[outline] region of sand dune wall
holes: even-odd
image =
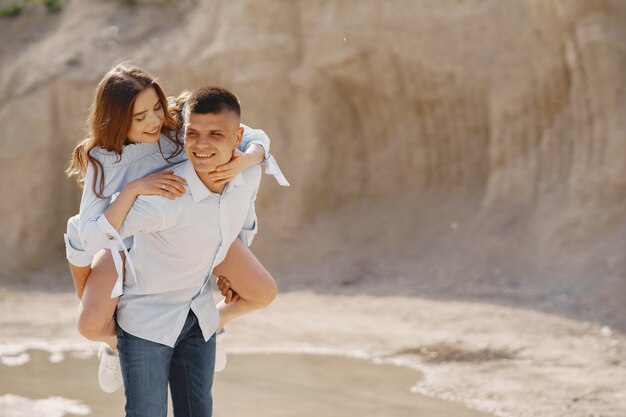
[[[626,186],[626,5],[619,1],[546,0],[522,1],[312,1],[162,2],[134,7],[92,0],[67,2],[59,15],[48,15],[32,5],[19,17],[1,20],[0,48],[0,123],[3,127],[0,182],[1,272],[5,278],[62,256],[63,221],[76,210],[80,191],[63,177],[62,168],[74,143],[80,138],[95,85],[104,71],[121,58],[134,59],[159,75],[168,93],[216,83],[235,89],[244,103],[244,122],[264,128],[274,140],[273,151],[293,185],[287,192],[266,179],[258,205],[268,231],[283,236],[321,212],[331,212],[364,199],[399,198],[408,194],[417,201],[429,194],[467,196],[478,213],[514,206],[528,214],[531,228],[562,227],[575,220],[583,237],[593,235],[600,212],[604,229],[624,223]],[[551,208],[535,216],[531,213],[544,202]]]

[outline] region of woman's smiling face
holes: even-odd
[[[133,106],[132,121],[127,137],[129,141],[137,143],[150,143],[157,142],[160,137],[160,133],[164,117],[164,109],[158,95],[153,87],[149,87],[144,90],[137,96]]]

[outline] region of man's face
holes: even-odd
[[[205,114],[191,113],[185,131],[185,140],[184,149],[189,159],[198,173],[214,172],[217,167],[230,161],[233,151],[240,143],[244,129],[240,127],[239,118],[235,112],[227,110],[221,112]]]

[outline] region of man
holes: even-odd
[[[212,388],[215,359],[215,332],[218,326],[219,318],[211,292],[210,278],[213,268],[223,260],[232,242],[238,237],[249,244],[256,232],[256,216],[254,206],[262,169],[257,165],[243,171],[228,183],[219,185],[208,176],[216,167],[228,162],[242,138],[243,130],[240,126],[240,105],[235,95],[224,89],[212,87],[198,90],[188,100],[184,115],[187,122],[184,148],[189,160],[174,168],[174,173],[186,179],[187,189],[183,196],[173,200],[158,196],[139,196],[119,231],[121,238],[134,235],[134,243],[129,255],[135,274],[127,273],[123,295],[118,302],[117,319],[118,323],[117,336],[125,389],[127,417],[155,417],[167,415],[167,387],[169,382],[175,416],[211,417],[212,413]]]

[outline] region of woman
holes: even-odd
[[[107,233],[110,228],[118,228],[138,195],[153,194],[173,199],[185,193],[184,180],[163,169],[186,158],[182,148],[182,139],[180,110],[186,96],[182,95],[169,105],[165,95],[154,78],[138,67],[128,64],[119,64],[109,71],[99,83],[89,117],[89,136],[75,148],[67,173],[84,183],[79,215],[70,218],[65,237],[68,261],[80,302],[78,322],[79,331],[85,338],[106,342],[100,350],[99,382],[104,391],[112,392],[122,384],[115,350],[116,346],[114,313],[121,290],[122,262],[119,252],[125,253],[133,240],[120,242]],[[221,328],[234,317],[267,305],[272,302],[276,294],[276,285],[273,279],[244,244],[238,238],[230,247],[227,257],[214,271],[215,275],[228,277],[218,284],[230,303],[222,302],[218,305]],[[244,127],[245,131],[240,150],[235,152],[231,161],[212,174],[213,179],[227,182],[244,169],[264,160],[282,185],[288,185],[269,153],[269,138],[261,131]]]

